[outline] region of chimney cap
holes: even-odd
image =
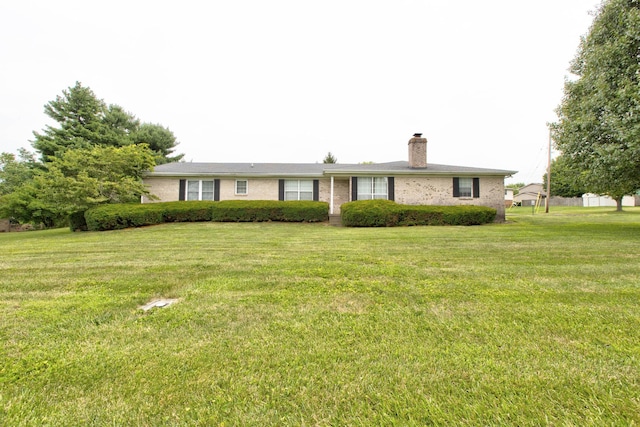
[[[422,133],[414,133],[413,136],[417,138],[420,138],[422,135]]]

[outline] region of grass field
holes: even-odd
[[[0,234],[0,426],[132,425],[320,426],[365,425],[548,425],[640,425],[640,209],[628,208],[621,214],[608,209],[552,209],[552,213],[532,215],[528,207],[508,212],[508,223],[473,227],[423,227],[363,229],[330,227],[325,224],[233,223],[173,224],[109,232],[77,233],[61,230]],[[173,306],[143,311],[138,307],[158,297],[179,299]]]

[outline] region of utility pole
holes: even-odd
[[[545,213],[549,213],[549,209],[551,189],[551,147],[552,143],[551,132],[551,128],[549,128],[548,154],[547,177],[547,186],[546,184],[547,194],[545,206]]]

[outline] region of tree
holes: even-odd
[[[141,123],[134,115],[118,105],[112,104],[108,105],[97,97],[92,90],[77,82],[75,86],[63,91],[63,94],[45,105],[45,114],[58,123],[58,127],[47,125],[42,133],[34,132],[35,138],[31,145],[41,154],[42,162],[47,162],[71,149],[85,149],[97,146],[121,147],[133,144],[146,144],[157,154],[157,164],[180,160],[183,154],[170,157],[177,144],[176,139],[171,131],[157,124]]]
[[[101,203],[122,203],[139,201],[142,194],[149,194],[141,180],[143,172],[151,170],[155,164],[181,160],[183,154],[171,156],[177,144],[174,133],[158,124],[143,123],[119,105],[107,105],[90,90],[78,82],[45,106],[45,114],[58,123],[58,126],[46,126],[42,133],[34,132],[35,138],[32,144],[40,154],[41,162],[36,161],[35,154],[22,150],[19,161],[13,154],[4,153],[0,154],[0,216],[7,216],[22,222],[42,223],[48,226],[61,224],[69,214]]]
[[[34,176],[41,171],[42,165],[36,161],[35,154],[20,148],[18,158],[12,153],[0,153],[0,218],[7,218],[24,223],[29,222],[43,223],[48,226],[55,224],[55,214],[41,209],[35,206],[37,191],[31,186]]]
[[[182,154],[171,156],[177,144],[175,135],[169,129],[165,128],[158,124],[143,123],[132,135],[132,142],[135,144],[147,144],[151,150],[156,154],[156,164],[161,164],[180,161],[185,156]]]
[[[640,0],[608,0],[601,5],[587,36],[583,38],[570,70],[578,79],[565,81],[564,97],[557,111],[559,121],[552,125],[553,136],[557,147],[565,158],[569,169],[578,171],[587,191],[611,196],[617,203],[617,211],[622,209],[622,196],[636,192],[640,187],[640,67],[638,54],[640,50]]]
[[[0,198],[0,215],[15,218],[21,222],[33,222],[42,223],[49,227],[64,222],[69,214],[103,203],[116,203],[139,202],[141,195],[147,195],[148,191],[142,181],[142,175],[153,168],[155,155],[146,145],[131,145],[120,147],[98,146],[85,149],[70,149],[58,156],[53,157],[40,169],[35,170],[32,178]]]
[[[330,152],[328,152],[323,161],[324,164],[333,164],[337,163],[337,158]]]
[[[71,148],[87,148],[100,142],[99,132],[105,112],[105,103],[97,98],[91,89],[84,87],[77,81],[75,86],[63,91],[63,95],[46,104],[44,108],[45,114],[58,123],[59,127],[47,125],[42,133],[34,132],[35,139],[32,143],[33,147],[41,153],[41,159],[45,162]]]
[[[0,154],[0,196],[12,193],[24,183],[32,179],[33,175],[39,165],[35,158],[35,154],[23,148],[19,149],[19,159],[13,154],[4,152]]]
[[[102,121],[102,126],[100,128],[95,141],[97,145],[112,146],[125,146],[133,143],[132,137],[140,128],[140,121],[132,114],[126,111],[118,105],[109,105],[106,109]]]
[[[47,198],[51,199],[56,205],[66,205],[70,207],[67,212],[84,209],[101,203],[123,203],[139,201],[142,194],[149,194],[142,182],[143,173],[152,169],[155,163],[153,154],[146,145],[130,145],[122,147],[96,147],[86,150],[70,150],[47,166],[47,172],[37,176],[44,180],[42,188],[50,193]]]
[[[43,200],[53,212],[65,215],[103,203],[123,203],[140,201],[141,195],[149,194],[141,179],[144,172],[152,169],[154,165],[154,155],[146,145],[129,145],[124,147],[95,147],[88,149],[69,150],[46,165],[46,171],[36,175],[34,182],[39,192],[39,199]]]
[[[581,171],[573,168],[571,163],[566,159],[568,158],[562,155],[551,161],[551,196],[570,197],[579,197],[588,192],[584,184]],[[547,172],[543,176],[544,189],[546,190],[547,176]]]

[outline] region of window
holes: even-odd
[[[453,180],[453,197],[470,198],[480,198],[480,193],[479,178],[462,178],[454,177]]]
[[[236,180],[235,185],[235,194],[238,195],[247,195],[248,193],[248,181],[246,180]]]
[[[357,200],[386,199],[388,198],[388,184],[387,177],[358,177],[357,182]]]
[[[214,181],[202,181],[201,192],[201,200],[214,200]]]
[[[201,180],[188,180],[186,184],[187,192],[186,196],[186,200],[214,200],[214,180],[208,180],[207,181]]]
[[[196,181],[191,180],[187,181],[187,199],[185,200],[199,200],[200,190],[200,181]]]
[[[284,185],[284,200],[313,200],[313,180],[285,180]]]
[[[472,179],[470,178],[460,178],[459,181],[459,197],[472,197],[473,192]]]

